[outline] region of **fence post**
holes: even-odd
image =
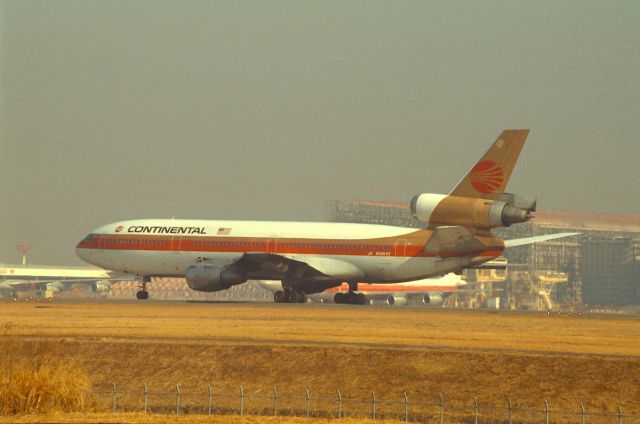
[[[623,415],[622,413],[621,406],[618,402],[617,406],[617,410],[618,414],[617,413],[618,420],[618,424],[622,424]]]
[[[308,388],[305,389],[306,393],[306,417],[309,418],[310,416],[310,393]]]
[[[274,399],[273,404],[274,412],[274,416],[277,416],[277,406],[278,394],[277,389],[278,388],[274,387]]]
[[[116,413],[116,383],[112,383],[112,412]]]
[[[442,394],[439,394],[440,402],[440,424],[444,424],[444,402]]]
[[[544,405],[545,419],[545,423],[548,424],[549,424],[549,406],[547,400],[544,400]]]
[[[179,415],[180,413],[180,393],[179,386],[180,385],[176,384],[176,415]]]
[[[508,400],[508,424],[512,424],[512,403],[509,397]]]
[[[211,415],[212,411],[212,391],[211,386],[212,385],[208,384],[208,414]]]
[[[581,400],[580,404],[581,412],[581,424],[585,424],[585,410],[583,402]]]
[[[474,405],[474,424],[478,424],[478,406],[477,399],[474,395],[473,399]]]
[[[342,416],[342,397],[339,389],[337,390],[338,398],[338,418],[341,418]]]
[[[372,419],[375,420],[376,418],[376,399],[375,392],[372,391]]]
[[[147,413],[148,399],[148,390],[146,382],[144,385],[144,411],[145,415]]]
[[[244,390],[242,386],[240,386],[240,415],[243,416],[244,414]]]
[[[404,417],[405,422],[408,422],[408,397],[406,392],[404,392]]]

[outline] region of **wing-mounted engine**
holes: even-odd
[[[63,289],[64,285],[60,282],[50,282],[45,285],[45,289],[48,291],[53,292],[59,292]]]
[[[528,221],[532,217],[531,213],[536,210],[536,199],[502,192],[498,200],[465,197],[423,193],[413,197],[410,208],[414,217],[420,221],[428,224],[432,228],[439,226],[455,226],[474,227],[480,229],[486,229],[500,227],[507,227],[513,224]]]
[[[185,275],[186,282],[190,288],[197,291],[210,292],[225,290],[233,286],[248,281],[245,274],[232,266],[222,267],[211,264],[205,262],[201,262],[187,268]]]
[[[108,292],[111,290],[112,286],[111,282],[107,280],[102,280],[91,283],[91,288],[92,292],[97,293]]]

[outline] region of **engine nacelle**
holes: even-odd
[[[47,283],[46,286],[45,285],[47,291],[54,292],[58,292],[62,290],[63,286],[63,284],[59,282],[53,282],[51,283]]]
[[[233,268],[223,268],[213,265],[204,263],[200,263],[189,267],[186,271],[185,278],[188,285],[192,290],[207,292],[212,292],[225,290],[234,285],[240,284],[247,281],[246,275]]]
[[[428,293],[421,297],[421,302],[426,305],[440,305],[443,301],[443,299],[441,295],[435,294],[428,294]]]
[[[413,197],[410,208],[413,215],[416,219],[433,227],[442,226],[456,225],[486,229],[500,227],[507,227],[514,223],[527,222],[531,217],[531,212],[535,211],[536,201],[531,199],[504,193],[500,198],[508,201],[451,196],[437,194],[423,193]]]
[[[91,288],[92,292],[96,293],[107,292],[111,291],[111,283],[108,281],[98,281],[91,284]]]
[[[402,306],[407,304],[408,302],[407,298],[403,296],[397,296],[391,295],[386,298],[386,302],[388,305],[395,306]]]

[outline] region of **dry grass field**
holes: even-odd
[[[231,423],[238,424],[320,424],[337,421],[330,419],[319,419],[288,417],[267,417],[261,416],[245,417],[211,416],[193,415],[189,416],[161,415],[157,414],[149,415],[137,413],[97,414],[60,414],[28,415],[17,417],[0,417],[0,423],[49,423],[82,424],[89,423],[112,424],[124,423],[147,424],[163,422],[170,422],[180,424],[227,424]],[[397,424],[402,421],[392,420],[342,419],[340,424]]]
[[[582,400],[587,410],[612,412],[619,401],[625,412],[640,413],[640,319],[610,316],[584,316],[450,311],[431,309],[379,308],[323,305],[287,305],[218,303],[192,304],[132,303],[12,303],[0,303],[0,321],[4,340],[10,340],[12,348],[25,358],[35,357],[45,346],[62,363],[71,363],[84,370],[94,390],[106,390],[116,381],[120,390],[140,392],[145,382],[151,391],[173,391],[178,383],[184,392],[205,392],[209,383],[217,393],[236,393],[241,384],[249,396],[271,393],[276,386],[282,396],[302,397],[307,387],[314,396],[334,396],[339,387],[343,396],[369,398],[374,390],[380,399],[401,400],[405,391],[411,398],[435,402],[441,392],[447,402],[470,404],[474,395],[481,404],[504,405],[509,397],[516,405],[540,407],[546,398],[553,408],[576,409]]]
[[[238,424],[317,424],[337,422],[333,419],[319,419],[288,417],[267,417],[261,416],[245,417],[213,416],[193,415],[189,416],[161,415],[157,414],[147,415],[138,413],[90,414],[60,414],[28,415],[17,417],[0,417],[0,423],[48,423],[81,424],[89,423],[112,424],[124,423],[141,424],[153,424],[163,422],[168,422],[180,424],[227,424],[231,423]],[[347,419],[340,420],[340,424],[398,424],[402,421],[391,420]]]

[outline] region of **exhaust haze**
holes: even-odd
[[[0,1],[0,179],[0,262],[19,262],[16,243],[31,243],[30,263],[81,264],[74,252],[75,244],[94,227],[122,219],[171,217],[212,219],[323,220],[326,199],[364,199],[408,202],[416,192],[447,193],[505,127],[532,129],[507,191],[538,196],[539,209],[640,213],[640,3],[633,1],[603,2],[541,2],[235,1],[108,1]]]

